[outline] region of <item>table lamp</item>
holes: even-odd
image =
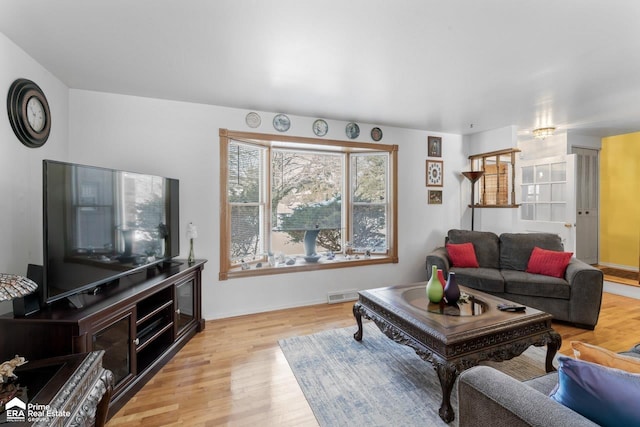
[[[8,301],[28,295],[35,291],[39,287],[34,281],[22,276],[11,274],[0,273],[0,301]]]
[[[189,239],[190,243],[190,250],[188,258],[188,264],[191,265],[195,263],[194,247],[193,242],[194,244],[194,239],[198,237],[197,227],[191,222],[187,225],[186,237]]]

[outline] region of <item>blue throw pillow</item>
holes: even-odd
[[[559,380],[558,385],[550,395],[556,401],[602,426],[609,426],[616,427],[623,426],[640,425],[640,374],[632,374],[618,369],[610,368],[589,362],[574,359],[561,355],[558,359],[559,363],[558,373]]]

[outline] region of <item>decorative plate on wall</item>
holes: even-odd
[[[350,139],[355,139],[359,136],[360,132],[359,126],[355,123],[351,122],[346,125],[346,136]]]
[[[324,136],[327,134],[328,130],[328,125],[326,121],[322,119],[319,119],[315,120],[312,127],[313,129],[314,134],[318,136]]]
[[[257,128],[261,123],[261,118],[259,114],[255,112],[251,112],[246,115],[246,119],[245,120],[247,125],[252,128]]]
[[[276,130],[280,132],[286,132],[290,127],[291,122],[287,115],[283,114],[278,114],[274,117],[273,121],[273,125]]]
[[[383,134],[382,130],[378,127],[374,127],[371,131],[371,136],[372,140],[377,142],[381,140],[383,135]]]

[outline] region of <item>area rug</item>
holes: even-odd
[[[420,359],[411,348],[397,344],[382,334],[372,322],[364,324],[364,339],[359,343],[352,338],[357,326],[327,331],[311,335],[291,338],[279,341],[280,346],[320,426],[456,426],[457,420],[447,424],[439,418],[438,411],[441,401],[441,391],[437,376],[431,364]],[[544,360],[546,348],[531,347],[520,356],[509,361],[486,363],[520,380],[533,378],[544,374]],[[454,386],[452,404],[457,415],[457,393]]]

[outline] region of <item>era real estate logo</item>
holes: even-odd
[[[7,422],[26,422],[26,404],[22,400],[17,397],[16,396],[5,405],[6,412]]]
[[[13,399],[6,403],[5,407],[6,419],[7,422],[26,422],[49,421],[53,418],[62,417],[68,417],[71,415],[69,411],[63,411],[52,408],[48,405],[43,405],[35,403],[26,403],[16,396]]]

